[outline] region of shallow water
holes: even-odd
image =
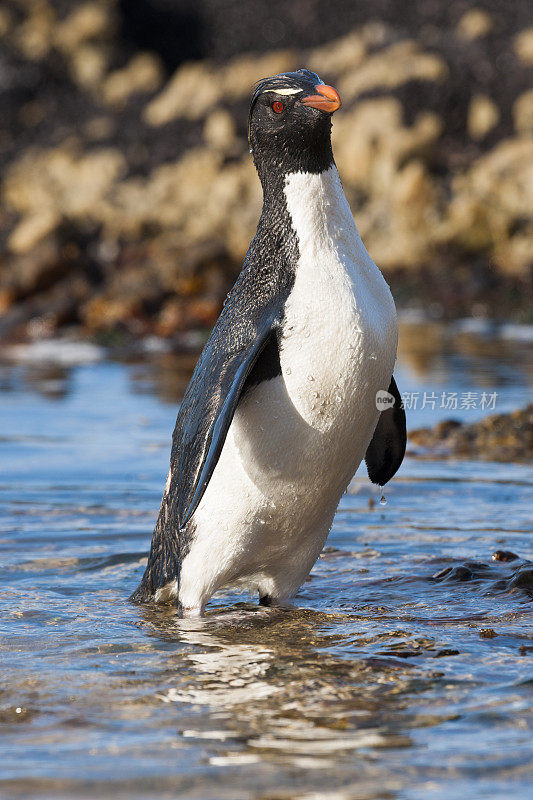
[[[38,366],[32,360],[0,367],[0,677],[0,797],[403,798],[531,798],[533,782],[533,612],[532,472],[526,465],[408,459],[386,492],[387,506],[381,506],[361,471],[342,501],[326,548],[292,609],[264,609],[232,591],[216,597],[204,621],[179,621],[171,610],[134,606],[126,600],[140,578],[166,474],[176,399],[183,390],[192,361],[158,353],[121,362],[98,360],[102,353],[85,351],[82,365],[68,366],[77,356],[43,366],[41,350]],[[415,327],[406,333],[397,374],[401,392],[498,391],[497,411],[525,405],[532,371],[525,344],[457,333],[431,346]],[[451,416],[473,419],[483,410],[427,408],[408,411],[410,428]],[[509,561],[490,560],[494,551],[511,551],[520,558]]]

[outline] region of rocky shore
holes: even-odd
[[[383,0],[353,4],[336,0],[306,4],[304,14],[299,2],[261,4],[229,2],[222,5],[130,0],[5,0],[0,9],[0,243],[0,339],[53,335],[60,327],[75,326],[96,337],[154,334],[167,337],[186,330],[210,328],[239,269],[260,211],[260,189],[246,145],[247,104],[253,82],[265,75],[306,65],[337,87],[345,105],[334,121],[334,149],[346,191],[367,247],[388,278],[400,306],[428,307],[434,316],[477,314],[523,321],[529,319],[533,231],[526,209],[533,206],[533,95],[530,78],[533,55],[533,35],[525,3],[412,2],[408,6]]]
[[[439,423],[433,428],[425,428],[409,432],[409,440],[411,447],[411,454],[435,456],[458,456],[466,458],[480,458],[484,460],[503,462],[531,461],[533,457],[533,404],[529,404],[526,408],[507,414],[491,415],[476,423],[465,424],[455,420],[450,420]]]

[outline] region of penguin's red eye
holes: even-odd
[[[282,112],[284,108],[284,107],[283,103],[279,101],[276,101],[272,103],[272,108],[274,112],[278,114]]]

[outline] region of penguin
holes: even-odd
[[[362,243],[334,161],[331,142],[331,115],[342,105],[337,91],[306,68],[259,80],[252,95],[248,123],[250,150],[263,189],[263,208],[241,270],[198,361],[178,413],[172,441],[170,467],[144,576],[131,600],[175,604],[181,616],[203,616],[206,603],[222,586],[240,585],[259,595],[261,605],[289,603],[308,575],[325,544],[339,501],[364,457],[371,481],[382,486],[394,476],[404,457],[406,442],[405,414],[393,375],[398,339],[397,315],[390,289]],[[382,411],[376,396],[389,397],[389,405]]]

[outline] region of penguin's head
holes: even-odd
[[[335,89],[324,84],[317,74],[306,69],[301,69],[295,72],[286,72],[257,82],[251,101],[249,116],[249,141],[252,154],[261,179],[273,173],[284,174],[300,171],[318,173],[328,168],[333,162],[331,146],[331,115],[342,105],[339,96]]]

